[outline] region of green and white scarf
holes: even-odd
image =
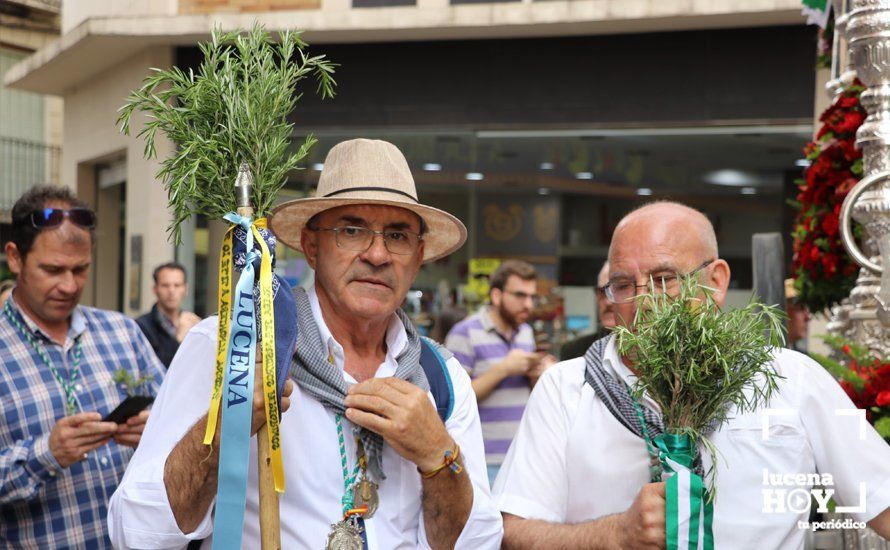
[[[637,407],[627,385],[605,369],[603,359],[610,340],[614,334],[595,341],[585,354],[585,380],[594,390],[597,396],[616,419],[632,433],[644,440],[651,434],[652,442],[647,441],[647,447],[654,447],[666,478],[666,541],[668,550],[713,550],[713,506],[703,479],[703,470],[698,450],[688,435],[676,435],[665,432],[661,414],[640,405],[641,414],[637,414]],[[641,423],[641,417],[645,419],[646,427]]]

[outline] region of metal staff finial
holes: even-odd
[[[243,208],[252,208],[251,199],[253,181],[253,177],[248,164],[244,162],[240,165],[235,184],[236,196],[236,206],[239,210]]]

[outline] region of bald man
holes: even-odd
[[[626,388],[636,381],[631,361],[618,355],[613,335],[593,344],[585,357],[562,362],[545,372],[535,388],[493,491],[504,518],[504,548],[664,548],[665,488],[649,468],[658,458],[649,456],[639,420],[621,416],[623,407],[606,407],[605,401],[630,403]],[[825,503],[830,495],[858,521],[867,523],[886,538],[890,532],[890,448],[870,426],[862,426],[855,408],[834,379],[808,357],[788,349],[776,349],[773,364],[783,378],[767,407],[782,413],[769,416],[765,432],[763,411],[736,415],[708,437],[718,450],[713,528],[715,548],[803,549],[813,480],[819,478],[827,493],[816,490]],[[717,242],[710,222],[699,212],[678,203],[662,202],[644,206],[625,217],[615,230],[609,253],[610,271],[608,287],[618,323],[629,327],[635,315],[634,296],[645,291],[650,277],[671,292],[677,291],[676,275],[693,274],[713,290],[716,303],[723,305],[730,279],[729,265],[718,256]],[[645,395],[639,404],[660,417],[657,405]],[[706,452],[702,454],[705,473],[712,465]]]

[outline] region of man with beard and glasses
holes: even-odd
[[[40,186],[27,191],[12,207],[12,239],[4,246],[8,261],[17,283],[0,311],[0,457],[0,548],[107,548],[111,546],[105,521],[108,503],[141,436],[149,412],[144,411],[119,424],[101,420],[128,396],[129,389],[115,382],[116,374],[122,371],[134,379],[146,381],[143,392],[154,394],[162,379],[162,367],[134,321],[119,313],[78,305],[91,265],[96,214],[75,198],[67,188]]]
[[[532,314],[537,290],[537,273],[533,266],[523,261],[507,260],[500,265],[491,276],[489,296],[491,304],[455,325],[448,334],[445,345],[467,370],[473,380],[472,385],[478,401],[490,482],[494,479],[515,434],[531,389],[546,368],[556,362],[552,356],[535,352],[535,341],[532,327],[526,322]]]
[[[280,242],[302,252],[315,272],[315,283],[309,290],[295,289],[297,340],[281,405],[281,445],[288,488],[280,497],[281,549],[353,548],[382,549],[448,548],[493,549],[499,547],[503,526],[486,483],[479,416],[469,378],[454,357],[422,337],[400,307],[422,264],[442,258],[459,248],[466,239],[466,227],[452,215],[420,203],[408,163],[394,144],[360,138],[335,145],[326,157],[315,197],[286,202],[276,208],[268,224]],[[211,316],[191,330],[175,356],[142,443],[111,504],[109,523],[115,545],[121,548],[177,548],[211,535],[219,464],[218,437],[211,447],[203,445],[207,417],[207,401],[213,382],[218,320]],[[241,547],[260,548],[259,509],[256,466],[256,440],[252,440]],[[252,434],[265,422],[261,384],[256,384]],[[437,412],[444,387],[449,412]],[[425,359],[431,351],[439,355],[432,371]]]

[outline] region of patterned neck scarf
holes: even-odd
[[[603,365],[605,353],[611,338],[616,338],[613,334],[594,342],[584,355],[585,363],[585,380],[594,390],[597,396],[616,419],[631,432],[641,439],[645,439],[641,423],[634,406],[634,400],[627,385],[607,371]],[[663,420],[661,414],[641,405],[649,435],[654,438],[664,432]],[[693,465],[694,471],[701,476],[703,469],[699,453]]]
[[[345,415],[344,399],[347,391],[347,386],[343,375],[343,371],[329,362],[327,347],[323,341],[313,315],[309,298],[304,289],[297,287],[293,292],[297,306],[297,317],[298,333],[296,347],[291,365],[290,374],[301,388],[315,398],[328,410],[335,414]],[[401,309],[397,309],[396,313],[406,330],[408,342],[405,348],[396,359],[398,365],[394,376],[412,383],[425,391],[429,391],[429,383],[419,361],[421,353],[421,340],[416,328],[407,316]],[[357,427],[358,436],[366,452],[369,471],[378,480],[385,479],[382,462],[382,450],[384,442],[382,436],[364,428]]]

